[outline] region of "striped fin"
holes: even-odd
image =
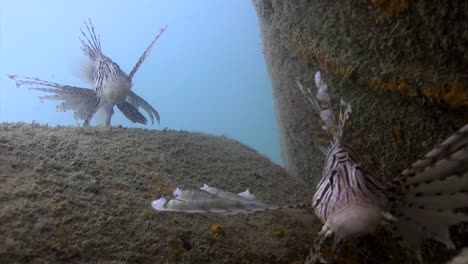
[[[468,125],[466,125],[447,139],[438,147],[431,151],[403,172],[401,176],[393,182],[393,187],[389,189],[396,194],[392,203],[392,210],[399,220],[397,224],[397,229],[406,241],[414,250],[418,251],[422,240],[426,238],[432,238],[443,243],[449,248],[454,247],[449,235],[449,227],[455,224],[468,221],[468,215],[465,211],[456,209],[468,208]]]
[[[152,124],[154,124],[155,117],[159,125],[160,121],[160,117],[158,112],[147,102],[142,98],[132,91],[131,90],[129,96],[127,96],[126,101],[132,105],[137,109],[140,107],[144,109],[150,117]]]
[[[412,197],[411,204],[407,204],[407,206],[437,211],[442,210],[448,210],[460,208],[467,206],[468,197],[468,193],[459,192],[461,193],[457,193],[445,195],[428,195],[416,197]],[[408,198],[405,199],[408,200]]]
[[[345,123],[350,117],[351,112],[351,108],[350,104],[346,103],[342,97],[340,101],[340,106],[338,116],[335,115],[326,83],[322,80],[320,70],[315,75],[315,82],[318,90],[314,97],[314,95],[310,88],[306,88],[301,85],[298,81],[297,84],[301,92],[312,105],[314,109],[318,114],[325,125],[321,128],[330,133],[333,138],[333,143],[339,142],[342,136]]]
[[[446,245],[450,249],[456,248],[450,238],[448,227],[455,224],[468,221],[468,215],[461,213],[455,213],[451,210],[441,211],[435,211],[410,207],[403,207],[398,210],[403,216],[399,218],[405,219],[408,223],[398,222],[398,226],[404,225],[408,225],[409,222],[416,226],[418,230],[422,231],[424,235],[418,243],[421,243],[422,239],[429,237],[434,239]],[[410,231],[407,235],[412,236],[414,232]]]
[[[9,75],[8,77],[16,82],[17,88],[23,85],[28,86],[32,86],[28,89],[51,93],[51,95],[45,95],[39,97],[42,103],[45,100],[59,100],[64,101],[57,106],[57,111],[62,112],[69,110],[73,110],[75,120],[79,123],[80,120],[85,120],[91,113],[98,102],[98,98],[94,90],[90,89],[66,85],[51,82],[31,77],[25,77],[14,75]]]
[[[85,120],[89,115],[98,101],[97,97],[93,90],[89,89],[81,88],[69,88],[65,90],[60,89],[40,88],[29,88],[35,90],[46,92],[55,93],[54,95],[47,95],[39,97],[42,103],[45,100],[64,100],[60,104],[56,106],[57,112],[64,112],[68,110],[73,110],[75,120],[79,123],[80,120]]]
[[[168,200],[165,198],[161,198],[152,202],[152,207],[158,211],[167,211],[191,213],[215,213],[228,214],[249,213],[259,211],[271,210],[289,208],[301,208],[310,207],[309,203],[281,206],[269,204],[256,200],[255,196],[247,189],[246,191],[238,194],[223,191],[209,186],[205,184],[200,190],[182,190],[178,188],[173,191],[174,199]]]
[[[147,120],[140,112],[139,112],[137,108],[136,108],[131,104],[125,101],[125,102],[118,104],[117,105],[118,108],[127,118],[128,119],[134,123],[138,123],[145,124],[146,126]]]
[[[80,28],[81,33],[84,38],[84,39],[80,38],[82,51],[92,60],[95,61],[100,57],[104,56],[103,55],[101,47],[100,36],[96,35],[94,27],[91,21],[91,19],[88,19],[88,23],[84,22],[85,25],[89,36],[81,29]]]
[[[157,35],[146,49],[139,59],[136,64],[131,71],[129,75],[129,79],[132,80],[133,77],[137,71],[144,61],[151,51],[156,42],[159,38],[165,31],[167,28],[167,24],[165,27],[161,29],[158,35]]]
[[[64,90],[71,90],[67,88],[71,88],[75,89],[76,88],[80,89],[91,90],[90,89],[72,86],[56,83],[47,81],[34,77],[29,77],[14,75],[7,75],[7,77],[15,81],[16,83],[17,88],[24,85],[26,86],[30,86],[37,85]]]
[[[399,180],[405,181],[406,184],[411,184],[445,177],[445,176],[462,171],[466,171],[468,168],[468,163],[466,162],[468,154],[467,152],[468,138],[468,124],[467,124],[437,147],[432,150],[421,159],[416,162],[410,167],[402,172],[402,174]]]
[[[450,176],[438,179],[422,182],[424,183],[417,183],[410,185],[403,185],[402,187],[406,189],[405,191],[405,195],[409,195],[409,198],[413,198],[410,196],[420,197],[418,196],[436,195],[440,196],[453,194],[464,191],[468,186],[468,171],[467,173],[450,175]],[[468,159],[464,162],[468,163]],[[466,204],[468,207],[468,199]]]
[[[399,177],[392,183],[398,192],[405,194],[420,194],[417,196],[422,196],[430,194],[444,195],[451,194],[468,189],[468,125],[466,125],[447,139],[439,146],[432,150],[421,159],[416,162],[409,168],[403,171],[400,177]]]
[[[406,246],[414,251],[418,259],[422,260],[421,254],[421,250],[420,250],[422,242],[425,239],[426,235],[425,233],[418,224],[412,221],[408,221],[407,219],[399,219],[395,228],[395,230],[401,237],[400,242]]]

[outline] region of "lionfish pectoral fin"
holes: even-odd
[[[117,104],[118,109],[131,121],[134,123],[138,123],[145,124],[146,126],[147,120],[132,104],[131,104],[127,102],[124,102],[120,104]]]
[[[50,94],[39,97],[42,103],[45,100],[53,100],[64,101],[57,106],[57,111],[62,112],[69,110],[73,110],[75,119],[79,124],[79,120],[86,120],[89,114],[98,102],[98,98],[94,90],[86,88],[72,86],[51,82],[39,79],[39,78],[11,75],[8,77],[15,81],[18,87],[23,85],[28,86],[30,90],[36,90]]]
[[[155,117],[159,125],[160,121],[160,116],[157,110],[155,109],[147,102],[141,97],[132,91],[130,91],[130,93],[126,100],[129,103],[135,108],[137,109],[140,107],[144,109],[150,118],[152,123],[153,125]]]
[[[449,226],[463,222],[468,222],[468,214],[465,209],[468,208],[468,125],[466,125],[447,139],[439,146],[428,153],[403,172],[400,177],[395,180],[391,188],[397,199],[392,205],[392,209],[398,217],[397,229],[407,244],[412,248],[418,251],[422,242],[426,238],[432,238],[444,244],[449,248],[455,247],[449,236]]]

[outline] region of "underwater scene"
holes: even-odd
[[[466,1],[378,0],[350,1],[296,0],[188,1],[140,0],[131,2],[115,1],[0,0],[0,263],[348,263],[427,263],[468,264],[468,41]]]

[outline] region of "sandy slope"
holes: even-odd
[[[106,129],[96,128],[50,127],[37,124],[0,124],[0,263],[80,263],[84,262],[101,263],[290,263],[304,258],[317,227],[310,212],[277,212],[262,214],[230,216],[204,215],[185,215],[170,213],[158,213],[151,208],[150,202],[162,195],[170,196],[174,187],[189,188],[199,187],[204,183],[231,191],[240,192],[248,188],[261,199],[269,202],[282,203],[306,201],[311,198],[310,188],[301,181],[287,176],[284,170],[250,148],[226,137],[176,131],[154,131],[119,128]],[[222,232],[210,231],[211,224],[217,224]]]

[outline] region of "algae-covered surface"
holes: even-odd
[[[316,115],[297,87],[296,82],[315,89],[314,75],[319,69],[335,100],[342,96],[350,102],[353,108],[352,125],[346,132],[347,140],[384,179],[391,179],[419,157],[468,122],[468,77],[467,73],[468,59],[468,31],[464,22],[468,21],[468,1],[414,1],[384,0],[360,1],[254,0],[261,25],[265,57],[272,84],[282,138],[283,154],[289,172],[315,182],[320,176],[320,167],[316,157],[321,157],[317,149],[322,134]]]
[[[175,186],[185,189],[201,187],[204,183],[228,191],[241,192],[248,188],[261,200],[280,204],[310,201],[312,189],[300,180],[289,177],[283,169],[249,147],[226,137],[170,130],[158,131],[118,128],[107,129],[101,128],[53,127],[34,124],[9,123],[0,125],[0,263],[291,263],[304,260],[319,226],[310,210],[300,211],[287,210],[272,212],[230,216],[194,214],[162,213],[153,210],[150,202],[162,196],[170,197]]]
[[[468,18],[468,1],[383,0],[341,1],[313,0],[254,0],[261,27],[265,58],[271,80],[276,108],[285,167],[289,173],[314,185],[320,178],[324,158],[318,147],[328,142],[319,122],[320,119],[298,88],[297,81],[315,90],[314,75],[316,71],[322,71],[322,78],[328,85],[333,100],[338,103],[341,95],[352,105],[352,117],[346,128],[344,140],[360,154],[363,162],[382,182],[389,182],[407,167],[468,122],[468,31],[466,25]],[[376,236],[358,240],[361,257],[355,262],[349,259],[343,263],[408,263],[414,261],[415,256],[398,260],[393,257],[405,254],[402,249],[392,245],[396,243],[390,235],[380,233]],[[425,263],[443,263],[456,253],[435,242],[427,242],[423,249],[423,259]],[[452,237],[458,249],[468,245],[466,225],[452,227]]]

